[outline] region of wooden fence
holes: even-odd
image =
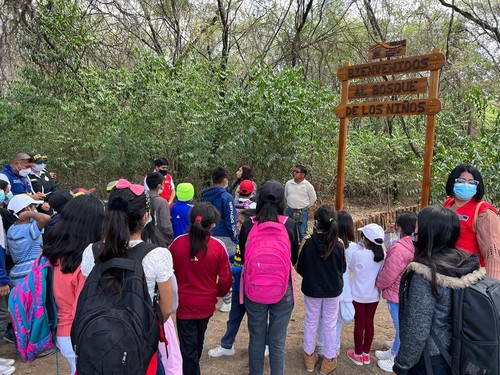
[[[375,223],[381,226],[385,230],[387,226],[391,223],[396,223],[396,218],[400,213],[410,211],[418,213],[420,209],[420,205],[412,205],[414,206],[403,207],[392,211],[382,212],[374,214],[362,219],[355,221],[355,230],[371,223]]]

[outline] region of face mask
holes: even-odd
[[[396,238],[398,241],[401,237],[401,233],[400,232],[396,232]]]
[[[464,200],[468,200],[472,198],[475,195],[477,191],[477,186],[466,183],[462,184],[455,184],[453,188],[454,196],[459,199]]]
[[[24,177],[28,176],[31,172],[31,168],[24,168],[19,171],[19,175],[23,177]]]
[[[5,200],[5,192],[2,190],[0,190],[0,203],[3,203]]]
[[[45,168],[45,164],[34,164],[36,165],[32,168],[36,171],[41,171]]]
[[[158,172],[164,176],[166,176],[168,173],[168,171],[166,170],[159,170]]]
[[[360,247],[364,248],[364,239],[361,239],[358,244],[359,244]]]
[[[163,192],[163,188],[161,188],[158,190],[158,194],[161,195]]]
[[[149,224],[152,220],[152,216],[151,213],[149,213],[148,218],[145,224],[145,225]]]
[[[13,197],[13,194],[11,190],[7,195],[7,199],[10,201]]]

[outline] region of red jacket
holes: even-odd
[[[166,174],[164,177],[163,182],[163,190],[160,196],[168,201],[170,200],[170,197],[172,193],[172,177],[170,174]]]
[[[386,258],[383,266],[376,280],[376,286],[382,293],[382,297],[388,301],[395,303],[399,303],[399,289],[401,277],[407,266],[414,259],[414,247],[411,236],[407,236],[394,243],[387,252]]]
[[[200,251],[196,257],[196,261],[191,260],[190,255],[190,251],[189,234],[185,234],[176,238],[170,246],[169,249],[172,255],[175,273],[178,285],[178,290],[179,304],[176,315],[179,319],[203,319],[209,317],[213,314],[218,297],[226,296],[232,284],[232,276],[230,268],[229,259],[223,242],[213,237],[209,236],[207,253],[205,255]]]
[[[495,207],[485,201],[477,201],[474,199],[470,199],[466,204],[461,207],[456,209],[455,211],[459,218],[460,224],[460,235],[456,243],[456,248],[463,249],[470,253],[475,253],[479,256],[481,267],[485,266],[484,258],[480,251],[475,231],[474,231],[473,227],[475,212],[477,205],[481,202],[483,202],[479,208],[478,213],[478,217],[485,209],[492,209],[498,216],[498,213]],[[450,197],[443,202],[443,207],[451,207],[455,202],[454,198]]]

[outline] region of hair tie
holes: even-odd
[[[200,222],[202,222],[203,219],[202,216],[196,216],[195,219],[195,221]]]
[[[334,218],[332,217],[327,220],[330,222],[330,223],[334,221]]]

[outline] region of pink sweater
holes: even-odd
[[[395,303],[399,303],[399,292],[400,280],[407,266],[414,259],[414,247],[412,241],[411,236],[406,236],[398,241],[388,250],[384,264],[376,280],[376,286],[382,293],[382,297],[388,301]]]
[[[79,295],[85,282],[85,278],[80,271],[80,266],[76,269],[74,273],[68,274],[63,274],[59,265],[54,268],[54,295],[57,307],[58,319],[57,332],[57,336],[70,336],[71,328],[73,321]]]

